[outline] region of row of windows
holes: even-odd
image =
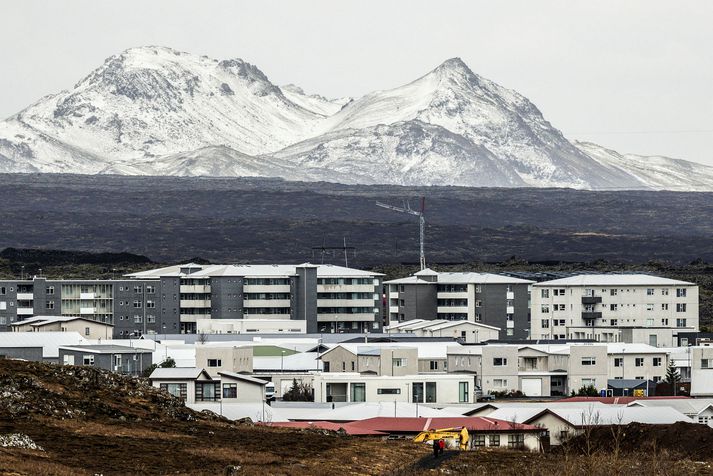
[[[602,288],[600,293],[605,294],[607,293],[611,296],[617,296],[619,293],[630,292],[636,293],[636,288],[632,289],[628,289],[609,288],[611,289]],[[687,288],[676,288],[676,297],[687,297]],[[564,296],[566,291],[565,288],[556,288],[552,290],[553,296]],[[546,289],[541,289],[541,298],[550,298],[550,289],[544,288]],[[584,295],[590,297],[595,296],[595,289],[585,289]],[[655,288],[646,288],[646,295],[652,296],[656,294]],[[661,295],[665,296],[669,295],[669,288],[661,288]],[[572,290],[570,288],[570,294],[572,294]]]
[[[288,293],[245,293],[244,298],[246,300],[289,300],[292,294]]]
[[[318,293],[317,299],[371,299],[378,299],[378,295],[372,293],[364,292],[357,292],[351,293],[345,292],[347,293]]]
[[[374,283],[374,278],[318,278],[317,281],[318,285],[369,285]]]
[[[635,357],[635,367],[643,367],[645,364],[645,357]],[[614,367],[624,367],[624,357],[618,357],[614,359]],[[662,366],[662,357],[652,357],[652,365],[656,367]]]
[[[254,285],[290,285],[290,278],[245,278],[245,286]]]
[[[318,307],[317,312],[319,314],[370,314],[373,312],[378,312],[378,309],[369,307]]]

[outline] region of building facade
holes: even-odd
[[[295,326],[285,326],[286,332],[305,331],[315,333],[381,332],[381,274],[344,267],[306,264],[299,265],[207,265],[187,264],[134,273],[117,280],[51,280],[38,276],[30,280],[0,280],[0,331],[8,331],[13,324],[34,316],[76,316],[114,325],[114,337],[127,338],[150,334],[196,333],[199,321],[214,320],[226,323],[247,320],[255,322],[274,320],[297,322]],[[245,326],[226,326],[217,328],[241,329]]]
[[[582,275],[534,284],[532,288],[531,339],[592,339],[597,341],[643,343],[655,346],[673,345],[678,332],[698,331],[698,286],[692,283],[639,274],[626,275]]]
[[[529,316],[529,286],[534,282],[513,277],[484,273],[438,273],[427,268],[410,277],[384,282],[388,287],[387,291],[389,323],[419,319],[464,320],[481,323],[502,329],[501,338],[508,340],[527,339],[530,331]]]

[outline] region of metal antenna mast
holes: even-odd
[[[376,201],[377,206],[398,212],[418,216],[419,220],[420,267],[423,271],[426,267],[424,246],[425,236],[425,197],[420,197],[420,210],[411,209],[410,204],[406,201],[403,207],[399,207]]]

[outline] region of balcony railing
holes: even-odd
[[[582,299],[582,304],[587,305],[591,305],[598,304],[602,302],[602,297],[600,296],[583,296]]]
[[[589,320],[597,319],[602,317],[602,312],[588,312],[584,311],[586,312],[582,312],[582,319]]]

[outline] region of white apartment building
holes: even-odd
[[[584,275],[538,283],[532,286],[531,339],[592,339],[604,342],[622,342],[643,343],[655,346],[672,346],[678,332],[688,332],[698,330],[699,320],[698,286],[692,283],[642,274],[602,275]]]

